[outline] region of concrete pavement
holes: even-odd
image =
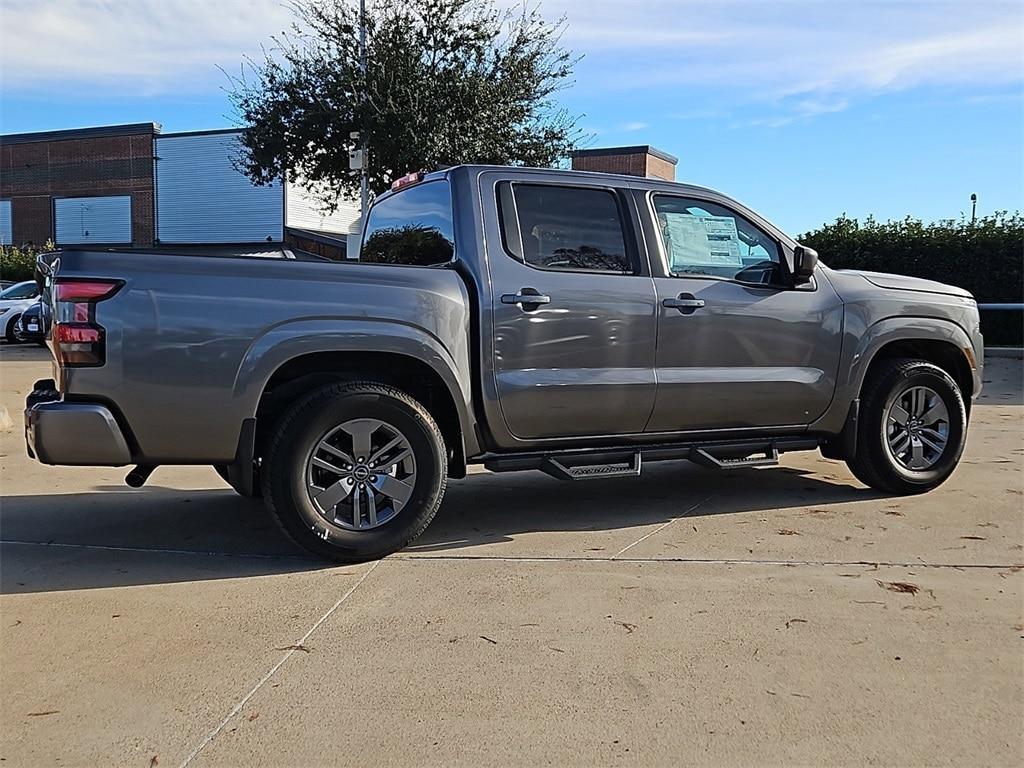
[[[236,497],[209,468],[160,468],[143,490],[125,488],[122,469],[46,468],[25,458],[20,431],[20,405],[33,380],[49,374],[42,349],[0,348],[0,408],[7,407],[15,425],[0,435],[0,758],[14,765],[206,765],[429,764],[572,765],[783,764],[1020,765],[1024,760],[1024,570],[1024,416],[1021,360],[990,359],[985,394],[975,410],[965,461],[949,483],[925,497],[885,498],[857,484],[842,465],[811,454],[788,455],[780,468],[714,473],[682,463],[648,465],[642,478],[563,484],[536,473],[474,474],[452,485],[441,513],[415,546],[378,564],[331,568],[310,559],[280,537],[258,503]]]

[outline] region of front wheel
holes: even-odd
[[[20,313],[11,317],[8,322],[5,335],[7,342],[13,344],[20,343],[15,333],[15,328],[21,316]]]
[[[353,563],[379,558],[405,547],[427,527],[440,505],[447,479],[447,455],[440,429],[422,405],[401,390],[374,382],[348,382],[329,385],[306,396],[286,413],[276,425],[261,471],[264,500],[282,527],[299,544],[317,554],[339,562]]]
[[[887,492],[901,494],[923,493],[936,487],[949,477],[957,466],[965,445],[967,418],[963,397],[955,381],[942,369],[924,360],[885,360],[867,382],[861,397],[861,412],[855,456],[847,462],[855,477],[870,487]]]

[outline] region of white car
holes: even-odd
[[[24,310],[31,306],[39,298],[39,290],[35,281],[25,281],[11,286],[0,292],[0,333],[10,343],[17,343],[14,332],[15,325]]]

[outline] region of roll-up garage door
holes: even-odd
[[[258,188],[233,166],[233,160],[241,150],[237,132],[163,136],[155,139],[156,156],[157,237],[162,244],[187,244],[279,242],[283,239],[284,221],[284,204],[282,186],[278,183]]]
[[[12,205],[10,200],[0,200],[0,245],[11,245],[13,241],[12,238]]]
[[[103,244],[108,245],[132,243],[131,212],[131,196],[119,196],[60,198],[54,199],[55,233],[57,245]]]

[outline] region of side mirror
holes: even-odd
[[[818,262],[818,254],[814,249],[798,244],[794,251],[794,268],[793,272],[795,285],[800,285],[810,282]]]

